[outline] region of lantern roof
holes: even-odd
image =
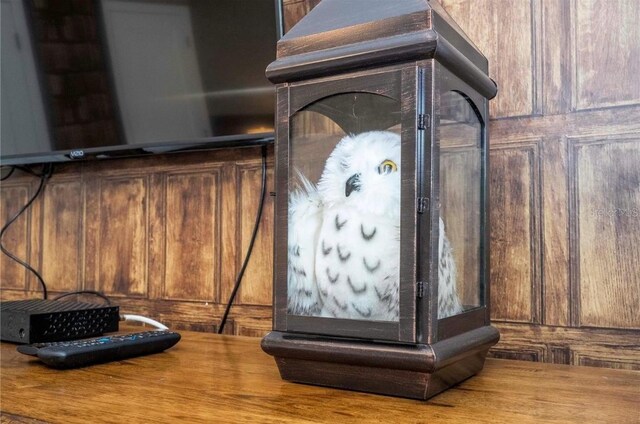
[[[487,60],[436,0],[323,0],[278,41],[276,60],[267,67],[266,75],[274,83],[290,82],[331,75],[361,69],[368,69],[394,63],[435,58],[475,89],[488,98],[494,97],[497,91],[495,84],[488,76],[488,65]]]

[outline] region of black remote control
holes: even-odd
[[[178,333],[167,330],[158,330],[119,335],[104,336],[87,339],[59,342],[30,344],[18,346],[17,350],[21,353],[37,357],[48,366],[55,368],[75,368],[95,364],[119,360],[161,352],[175,345],[182,338]]]

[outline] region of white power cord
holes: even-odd
[[[147,317],[141,316],[139,315],[123,314],[120,316],[122,321],[128,321],[141,322],[156,327],[157,330],[168,330],[168,327],[159,322]]]

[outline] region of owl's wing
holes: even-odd
[[[305,176],[298,172],[298,177],[301,183],[299,187],[291,191],[289,198],[288,223],[288,312],[297,315],[318,315],[321,306],[315,276],[315,253],[318,235],[322,220],[322,204],[316,188]]]

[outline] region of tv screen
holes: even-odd
[[[278,0],[88,0],[66,1],[2,0],[1,98],[1,164],[14,164],[97,158],[266,142],[273,134],[275,89],[265,76],[265,67],[275,59],[276,43],[281,34],[281,6]]]

